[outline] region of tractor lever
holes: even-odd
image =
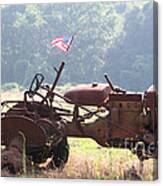
[[[57,84],[60,77],[60,76],[65,64],[66,63],[62,62],[58,70],[55,68],[54,68],[57,73],[57,75],[53,84],[50,91],[51,91],[52,93],[55,88]]]
[[[57,74],[53,84],[51,88],[47,87],[45,87],[43,88],[47,90],[47,95],[46,93],[45,99],[49,98],[51,103],[52,103],[53,99],[55,94],[53,92],[58,82],[63,69],[65,64],[66,63],[62,62],[58,70],[54,67],[53,67]],[[43,100],[42,103],[44,102]]]
[[[107,74],[104,74],[104,76],[112,91],[119,93],[126,93],[126,91],[118,87],[119,88],[114,87],[110,79]]]
[[[113,85],[110,79],[106,73],[105,72],[104,76],[112,91],[116,90],[115,89],[113,86]]]

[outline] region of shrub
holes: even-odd
[[[1,90],[3,91],[7,91],[15,89],[14,90],[22,91],[23,89],[24,88],[15,82],[10,82],[12,83],[6,83],[1,86]]]

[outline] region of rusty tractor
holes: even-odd
[[[138,158],[142,161],[149,158],[157,158],[157,132],[158,128],[157,123],[157,91],[153,85],[143,93],[129,92],[117,87],[115,87],[106,74],[104,76],[106,80],[106,84],[100,84],[96,83],[84,85],[79,85],[66,91],[64,95],[59,94],[55,89],[58,82],[65,63],[63,61],[58,69],[54,67],[56,72],[56,76],[52,86],[44,84],[44,76],[40,73],[35,75],[28,90],[24,92],[24,98],[22,101],[18,100],[8,100],[1,103],[2,110],[7,107],[7,111],[1,113],[1,144],[4,148],[1,155],[1,169],[13,174],[20,173],[23,171],[23,165],[22,161],[24,156],[25,166],[31,162],[35,164],[39,164],[46,161],[49,158],[53,159],[50,164],[51,168],[62,167],[68,161],[69,151],[69,146],[67,141],[67,137],[72,136],[70,137],[93,138],[97,143],[103,147],[111,147],[126,148],[131,149],[133,153],[137,154]],[[62,99],[62,101],[72,106],[72,110],[54,104],[57,99]]]

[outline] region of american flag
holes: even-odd
[[[70,46],[71,45],[73,40],[73,36],[68,37],[62,36],[58,37],[54,38],[54,39],[51,43],[52,47],[56,47],[65,52],[67,52],[69,50]]]

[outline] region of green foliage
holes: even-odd
[[[149,86],[152,82],[153,48],[153,24],[151,20],[153,19],[153,5],[151,1],[134,2],[109,2],[87,3],[43,4],[13,5],[3,6],[2,11],[2,66],[2,83],[13,82],[17,82],[24,86],[28,86],[35,73],[40,72],[44,74],[48,83],[52,83],[54,76],[53,66],[58,66],[61,61],[67,61],[60,83],[86,83],[94,81],[100,82],[104,80],[103,73],[108,73],[112,79],[114,83],[131,90],[143,90]],[[51,48],[50,43],[55,36],[66,35],[71,35],[76,33],[75,39],[67,55],[55,48]]]
[[[21,88],[23,87],[21,87],[15,82],[10,82],[12,83],[7,83],[2,85],[1,88],[2,91],[9,91],[13,90],[13,89],[18,91],[23,89]]]

